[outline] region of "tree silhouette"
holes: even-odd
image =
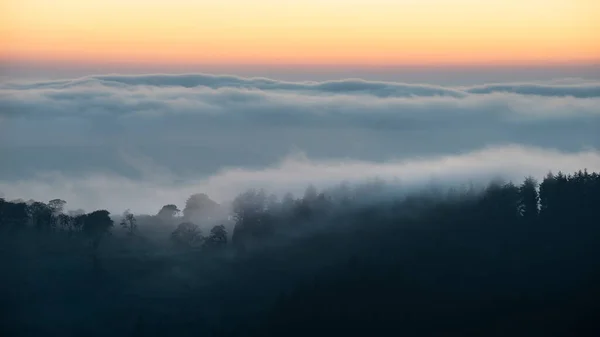
[[[209,235],[205,241],[205,245],[209,248],[224,248],[227,244],[227,233],[226,229],[224,225],[217,225],[212,228]]]
[[[6,225],[6,217],[5,213],[7,208],[8,203],[6,202],[4,198],[0,198],[0,229],[3,229]]]
[[[74,232],[83,232],[84,228],[84,225],[86,221],[87,216],[85,213],[81,214],[71,215],[71,228],[72,226]]]
[[[61,213],[62,213],[66,204],[66,201],[65,201],[61,199],[53,199],[48,202],[48,206],[51,210],[53,215],[56,216]]]
[[[33,223],[34,228],[46,231],[51,230],[54,226],[54,222],[53,211],[51,207],[41,202],[32,202],[29,207],[30,216]]]
[[[183,248],[194,248],[199,247],[203,244],[204,239],[198,226],[190,222],[184,222],[179,224],[174,232],[172,232],[171,237],[172,242],[178,247]]]
[[[219,204],[212,200],[207,195],[202,193],[192,195],[187,199],[183,214],[184,220],[188,221],[193,220],[199,217],[206,219],[210,218],[211,214],[219,207]]]
[[[180,211],[176,205],[172,204],[167,204],[169,205],[164,205],[158,213],[157,216],[161,219],[166,221],[170,221],[174,219],[175,217],[179,215]]]
[[[123,214],[120,224],[121,227],[126,230],[128,236],[132,237],[136,234],[137,230],[137,221],[134,215],[128,210],[126,210]]]
[[[11,231],[17,231],[26,228],[26,225],[29,219],[29,208],[27,204],[23,202],[3,202],[3,220],[5,227]]]
[[[537,190],[538,184],[536,180],[532,177],[528,177],[521,185],[519,188],[519,212],[523,219],[525,223],[530,225],[536,223],[539,213],[539,195]]]
[[[265,191],[261,190],[251,189],[237,196],[232,203],[232,213],[235,223],[232,239],[232,243],[239,249],[244,250],[246,245],[256,240],[268,237],[274,230],[273,216],[268,211],[267,203],[268,199]]]
[[[83,221],[83,225],[82,229],[84,234],[91,239],[93,252],[93,255],[96,256],[99,246],[103,238],[110,233],[110,231],[113,226],[113,221],[110,217],[110,212],[103,210],[98,210],[84,216]]]
[[[76,229],[74,225],[74,219],[70,216],[66,214],[60,213],[56,218],[57,225],[60,230],[67,232],[71,235],[75,230]]]

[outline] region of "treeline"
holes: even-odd
[[[226,215],[218,204],[204,194],[195,194],[188,199],[183,212],[174,204],[165,205],[153,218],[157,224],[178,224],[170,237],[174,244],[181,247],[200,247],[205,243],[211,246],[226,246],[229,237],[225,225],[216,223],[205,237],[194,220],[203,222],[207,219],[218,222],[228,222],[227,217],[233,220],[234,225],[231,240],[234,247],[240,250],[287,230],[296,230],[330,220],[334,217],[359,216],[356,211],[361,210],[363,216],[370,215],[364,211],[389,207],[388,212],[393,212],[394,207],[403,213],[423,211],[445,219],[461,217],[461,223],[472,222],[479,224],[482,220],[489,226],[495,224],[514,224],[531,225],[542,224],[547,227],[565,226],[574,221],[590,226],[596,224],[600,202],[600,177],[598,173],[580,171],[570,175],[549,173],[539,185],[533,178],[527,178],[520,186],[509,183],[492,183],[482,191],[473,189],[451,190],[447,193],[418,193],[396,198],[395,203],[377,203],[370,200],[384,189],[382,181],[362,185],[352,191],[346,186],[319,192],[311,185],[300,199],[288,193],[281,200],[263,190],[251,189],[237,196]],[[71,235],[79,234],[98,243],[115,225],[108,210],[97,210],[90,213],[79,211],[64,212],[66,201],[54,198],[47,203],[36,201],[10,201],[0,198],[0,227],[4,232],[11,233],[27,230],[42,232],[61,232]],[[139,235],[138,221],[132,213],[126,210],[118,224],[131,236]]]
[[[512,183],[493,182],[482,191],[474,188],[452,189],[446,192],[440,190],[416,192],[390,200],[379,198],[385,187],[382,183],[365,184],[351,192],[337,190],[318,193],[315,188],[309,187],[302,198],[295,199],[289,194],[279,201],[260,190],[250,190],[238,196],[233,202],[233,214],[235,221],[232,244],[242,248],[255,241],[271,237],[281,230],[332,222],[393,222],[397,220],[407,221],[411,216],[431,218],[440,224],[449,222],[469,226],[484,226],[490,228],[508,226],[543,226],[548,228],[567,229],[571,225],[599,227],[600,211],[600,174],[580,171],[570,175],[549,173],[540,184],[533,178],[527,178],[519,186]]]
[[[0,229],[5,235],[34,233],[43,235],[52,233],[75,239],[89,240],[95,251],[104,237],[111,236],[111,232],[117,224],[128,238],[134,239],[143,237],[139,227],[139,217],[146,223],[168,226],[178,224],[171,234],[170,239],[174,246],[184,248],[221,247],[227,244],[227,232],[224,225],[215,225],[207,236],[203,235],[198,226],[192,222],[191,218],[198,218],[196,213],[212,212],[218,205],[203,194],[195,194],[188,199],[183,213],[173,204],[166,205],[154,216],[137,216],[126,210],[116,221],[108,210],[98,210],[88,213],[82,210],[65,212],[66,201],[59,199],[53,199],[47,203],[31,200],[26,202],[21,200],[10,201],[0,198]]]

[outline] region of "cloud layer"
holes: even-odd
[[[93,76],[71,80],[63,80],[23,84],[9,84],[5,88],[22,89],[64,89],[84,86],[90,84],[99,84],[107,87],[124,88],[130,86],[174,87],[194,88],[201,87],[216,89],[224,88],[253,89],[268,91],[276,90],[287,91],[301,91],[317,93],[338,94],[349,94],[360,93],[383,97],[447,96],[464,98],[470,94],[487,94],[497,92],[544,96],[571,96],[581,98],[600,97],[600,82],[592,80],[574,79],[562,79],[551,81],[532,83],[501,83],[452,88],[441,86],[352,79],[317,82],[312,81],[298,82],[279,81],[266,78],[246,78],[228,75],[191,74],[177,75],[155,74],[157,75],[105,75]]]
[[[191,182],[227,196],[227,184],[209,181],[231,181],[234,190],[252,180],[267,184],[271,181],[286,185],[287,174],[322,177],[337,163],[342,163],[338,178],[350,179],[350,172],[387,175],[378,170],[399,170],[399,164],[411,166],[406,160],[417,160],[419,170],[428,173],[427,165],[442,165],[438,162],[422,162],[417,158],[460,158],[466,152],[475,157],[483,147],[500,157],[484,156],[496,168],[503,167],[500,160],[524,159],[523,168],[531,167],[535,172],[561,168],[552,161],[573,156],[591,161],[577,161],[573,169],[596,165],[593,149],[600,148],[600,81],[567,79],[544,82],[485,84],[467,87],[451,87],[393,82],[376,82],[356,79],[320,82],[288,82],[259,78],[191,74],[187,75],[145,75],[137,76],[105,75],[58,81],[0,84],[0,192],[8,196],[38,197],[35,187],[61,190],[53,181],[66,185],[65,198],[80,200],[87,207],[93,203],[103,204],[108,192],[99,192],[96,201],[91,186],[101,191],[112,187],[122,195],[137,196],[134,187],[149,196],[165,193],[174,198],[184,194],[181,186]],[[287,154],[298,151],[308,154],[315,172],[297,161],[281,161]],[[545,152],[540,168],[528,162],[531,149],[553,149],[561,152]],[[146,210],[161,206],[145,201],[131,206]],[[294,167],[308,170],[295,174]],[[155,167],[162,167],[161,175],[155,172]],[[236,180],[239,175],[246,177],[242,182]],[[266,174],[257,178],[258,171]],[[88,192],[74,192],[81,188]]]
[[[0,86],[0,114],[5,118],[35,118],[65,122],[63,118],[113,121],[119,125],[138,122],[150,123],[162,118],[192,120],[200,124],[289,126],[383,128],[429,127],[468,120],[472,122],[541,122],[579,118],[599,118],[600,82],[581,81],[577,82],[503,84],[492,84],[470,87],[454,88],[437,86],[355,80],[320,82],[285,82],[259,78],[249,79],[230,76],[190,75],[147,75],[143,76],[97,76],[68,81],[59,81],[22,84],[7,84]]]

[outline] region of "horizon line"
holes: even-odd
[[[0,57],[0,65],[35,65],[39,66],[62,65],[68,65],[72,67],[91,66],[123,66],[146,67],[266,67],[278,68],[287,67],[310,67],[319,68],[323,67],[336,68],[347,68],[352,67],[365,68],[478,68],[545,67],[591,67],[600,66],[600,58],[593,58],[586,60],[517,60],[511,61],[451,62],[400,62],[396,63],[372,62],[351,62],[347,63],[331,62],[266,62],[191,62],[187,61],[179,62],[132,60],[107,60],[101,61],[65,58],[61,59],[41,59]]]

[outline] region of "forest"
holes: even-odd
[[[219,204],[203,193],[191,195],[182,209],[173,203],[164,206],[153,215],[135,214],[129,211],[117,215],[101,209],[89,212],[67,210],[67,202],[58,198],[47,202],[0,199],[0,261],[2,270],[0,288],[0,335],[5,336],[442,336],[599,336],[600,300],[600,173],[581,172],[549,174],[539,182],[529,177],[518,183],[497,180],[483,186],[431,186],[403,192],[402,187],[378,180],[320,190],[310,185],[301,197],[273,195],[262,189],[247,190],[229,203]]]

